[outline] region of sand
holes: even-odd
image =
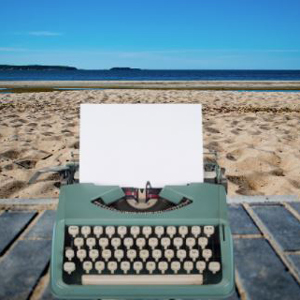
[[[300,196],[300,93],[270,92],[241,92],[219,91],[124,89],[120,90],[107,89],[103,90],[69,91],[42,93],[0,94],[0,198],[39,198],[58,197],[60,183],[57,174],[46,174],[40,177],[36,183],[29,185],[28,181],[35,171],[44,167],[62,165],[72,160],[71,153],[78,155],[79,151],[79,104],[84,103],[203,103],[204,143],[206,150],[214,150],[218,152],[218,163],[225,168],[229,182],[229,195],[295,195]]]
[[[161,81],[157,80],[149,81],[135,81],[127,80],[125,81],[0,81],[0,88],[69,88],[123,88],[134,88],[147,89],[151,88],[162,89],[204,89],[208,90],[211,89],[226,90],[230,89],[235,90],[262,89],[266,90],[271,89],[276,89],[300,90],[300,81],[226,81],[217,81],[213,80],[207,81]]]

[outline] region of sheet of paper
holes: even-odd
[[[147,181],[150,181],[153,187],[162,187],[166,185],[186,184],[192,182],[203,182],[203,156],[202,113],[201,104],[82,104],[80,114],[80,182],[85,183],[89,182],[104,185],[118,185],[122,187],[131,187],[144,188]]]

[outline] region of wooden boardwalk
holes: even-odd
[[[273,299],[300,299],[300,202],[292,201],[273,202],[269,201],[264,203],[247,201],[242,203],[230,204],[229,210],[232,232],[234,237],[236,272],[236,290],[234,295],[227,299]],[[40,201],[34,200],[24,200],[10,201],[0,201],[0,299],[53,299],[48,287],[49,279],[49,264],[51,249],[52,228],[55,217],[55,209],[57,200],[45,199]]]

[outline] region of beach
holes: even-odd
[[[200,103],[203,107],[203,121],[204,151],[217,151],[218,156],[217,160],[221,167],[225,168],[229,183],[228,195],[300,195],[300,92],[272,92],[208,91],[192,89],[196,85],[181,83],[174,88],[170,83],[157,87],[157,83],[151,83],[153,88],[149,89],[143,85],[133,88],[125,82],[121,89],[111,89],[107,86],[97,85],[106,89],[43,92],[35,93],[0,93],[0,198],[41,198],[58,197],[60,184],[58,175],[54,173],[43,174],[33,185],[27,182],[37,170],[47,167],[62,165],[72,161],[72,156],[79,157],[79,107],[81,103]],[[215,82],[209,85],[214,86],[219,85],[229,87],[233,85]],[[266,83],[261,83],[253,86],[265,87]],[[9,87],[24,87],[20,83]],[[39,88],[44,87],[43,83],[38,83]],[[33,88],[28,82],[25,87]],[[266,85],[274,88],[271,82]],[[92,84],[84,87],[95,87]],[[245,85],[238,88],[244,89]]]
[[[177,90],[296,90],[300,91],[300,80],[275,80],[277,81],[267,80],[262,81],[258,80],[201,80],[196,81],[192,80],[170,80],[166,81],[162,80],[140,81],[132,80],[109,80],[104,81],[100,80],[95,81],[91,80],[80,81],[74,80],[69,80],[53,81],[49,80],[45,81],[34,81],[27,80],[23,81],[0,81],[0,88],[39,90],[44,89],[48,90],[61,88],[66,89],[82,88],[99,89],[103,88],[106,89],[112,88],[117,89],[155,89],[166,90],[170,89]]]

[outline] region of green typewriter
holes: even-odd
[[[148,182],[143,190],[130,187],[108,186],[75,183],[62,186],[53,237],[51,264],[51,290],[56,297],[64,299],[207,299],[228,297],[234,291],[234,270],[232,238],[227,216],[226,193],[227,186],[221,169],[216,164],[206,163],[204,183],[192,183],[180,186],[166,186],[162,188],[155,188]],[[74,176],[74,165],[71,170]],[[69,179],[68,183],[74,182]]]

